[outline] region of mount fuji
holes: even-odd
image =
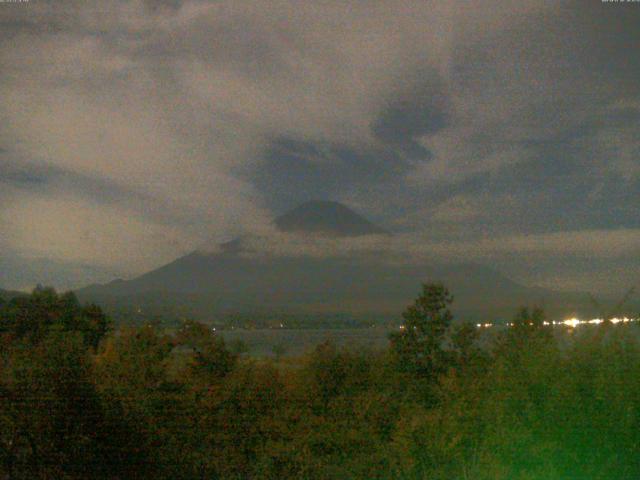
[[[470,263],[452,264],[428,264],[423,261],[397,263],[390,261],[384,251],[366,254],[350,250],[333,254],[326,246],[336,242],[360,241],[369,238],[392,238],[392,234],[369,221],[343,204],[327,201],[312,201],[303,204],[275,219],[274,232],[283,238],[325,245],[325,252],[320,256],[288,249],[288,243],[283,240],[277,253],[267,250],[256,254],[254,245],[262,239],[244,235],[210,250],[197,250],[131,280],[116,280],[106,284],[88,286],[76,292],[81,300],[98,302],[109,309],[126,309],[196,318],[205,321],[233,314],[284,314],[317,316],[320,328],[323,316],[337,315],[397,317],[403,309],[419,292],[421,283],[428,281],[439,281],[447,285],[454,295],[454,312],[461,318],[473,321],[505,319],[511,317],[519,306],[537,304],[551,312],[562,307],[562,315],[583,307],[585,295],[563,293],[519,284],[490,267]]]

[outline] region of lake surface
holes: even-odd
[[[346,347],[354,349],[382,350],[387,348],[389,344],[388,336],[393,330],[388,327],[374,327],[370,328],[332,329],[264,329],[247,330],[243,329],[223,330],[218,332],[225,340],[227,346],[233,349],[234,342],[242,341],[247,348],[247,355],[261,357],[268,357],[275,356],[275,352],[279,350],[282,356],[296,356],[304,354],[327,340],[339,347]],[[575,329],[564,326],[555,326],[553,331],[561,345],[567,345],[584,334],[589,334],[599,327],[595,325],[583,325]],[[611,333],[615,332],[632,337],[640,342],[640,318],[626,324],[614,325]],[[499,333],[505,329],[504,325],[480,329],[478,343],[482,347],[488,347]]]
[[[382,350],[388,346],[388,334],[392,331],[388,328],[330,329],[266,329],[248,330],[240,329],[219,331],[219,333],[230,347],[240,339],[247,347],[249,356],[274,356],[276,351],[281,347],[285,356],[295,356],[300,355],[311,350],[316,346],[328,340],[338,347],[347,346],[351,348],[360,348],[376,350]]]

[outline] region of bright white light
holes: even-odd
[[[543,321],[543,326],[556,325],[563,325],[572,328],[576,328],[577,326],[586,324],[597,325],[604,323],[603,318],[596,318],[589,320],[581,320],[577,318],[572,318],[562,321]],[[609,320],[612,324],[634,322],[640,321],[640,318],[631,318],[625,317],[619,318],[615,317]],[[494,323],[477,323],[476,328],[488,328],[493,327]],[[512,322],[508,322],[504,324],[508,327],[513,327],[516,325]],[[530,322],[527,322],[528,325],[534,325]]]
[[[572,318],[562,322],[563,324],[572,328],[574,328],[582,322],[578,319],[576,318]]]

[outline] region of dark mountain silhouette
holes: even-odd
[[[283,232],[322,234],[330,236],[345,237],[374,234],[387,234],[385,230],[373,224],[344,205],[337,202],[327,201],[309,201],[277,218],[275,222],[277,229]]]
[[[129,306],[161,313],[169,310],[205,320],[232,313],[281,312],[310,315],[338,314],[359,315],[398,315],[419,291],[421,282],[441,281],[451,289],[455,297],[455,310],[458,315],[469,320],[488,320],[509,318],[520,305],[538,304],[552,311],[558,305],[564,312],[576,310],[586,297],[557,293],[549,290],[522,286],[489,267],[473,264],[446,265],[408,264],[388,261],[384,253],[363,255],[341,255],[317,257],[306,255],[248,255],[243,246],[246,239],[241,237],[225,244],[213,253],[195,251],[170,263],[131,280],[118,280],[102,285],[93,285],[77,291],[80,299],[95,301],[109,307]],[[315,236],[339,238],[388,233],[339,203],[313,201],[302,205],[275,219],[276,230],[310,238]]]

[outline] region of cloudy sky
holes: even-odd
[[[258,1],[170,0],[33,0],[18,2],[0,1],[0,287],[25,288],[39,281],[65,287],[139,274],[201,246],[266,228],[272,217],[308,199],[338,199],[389,230],[446,258],[490,263],[519,281],[558,288],[618,290],[640,281],[640,2],[567,1],[289,0]]]

